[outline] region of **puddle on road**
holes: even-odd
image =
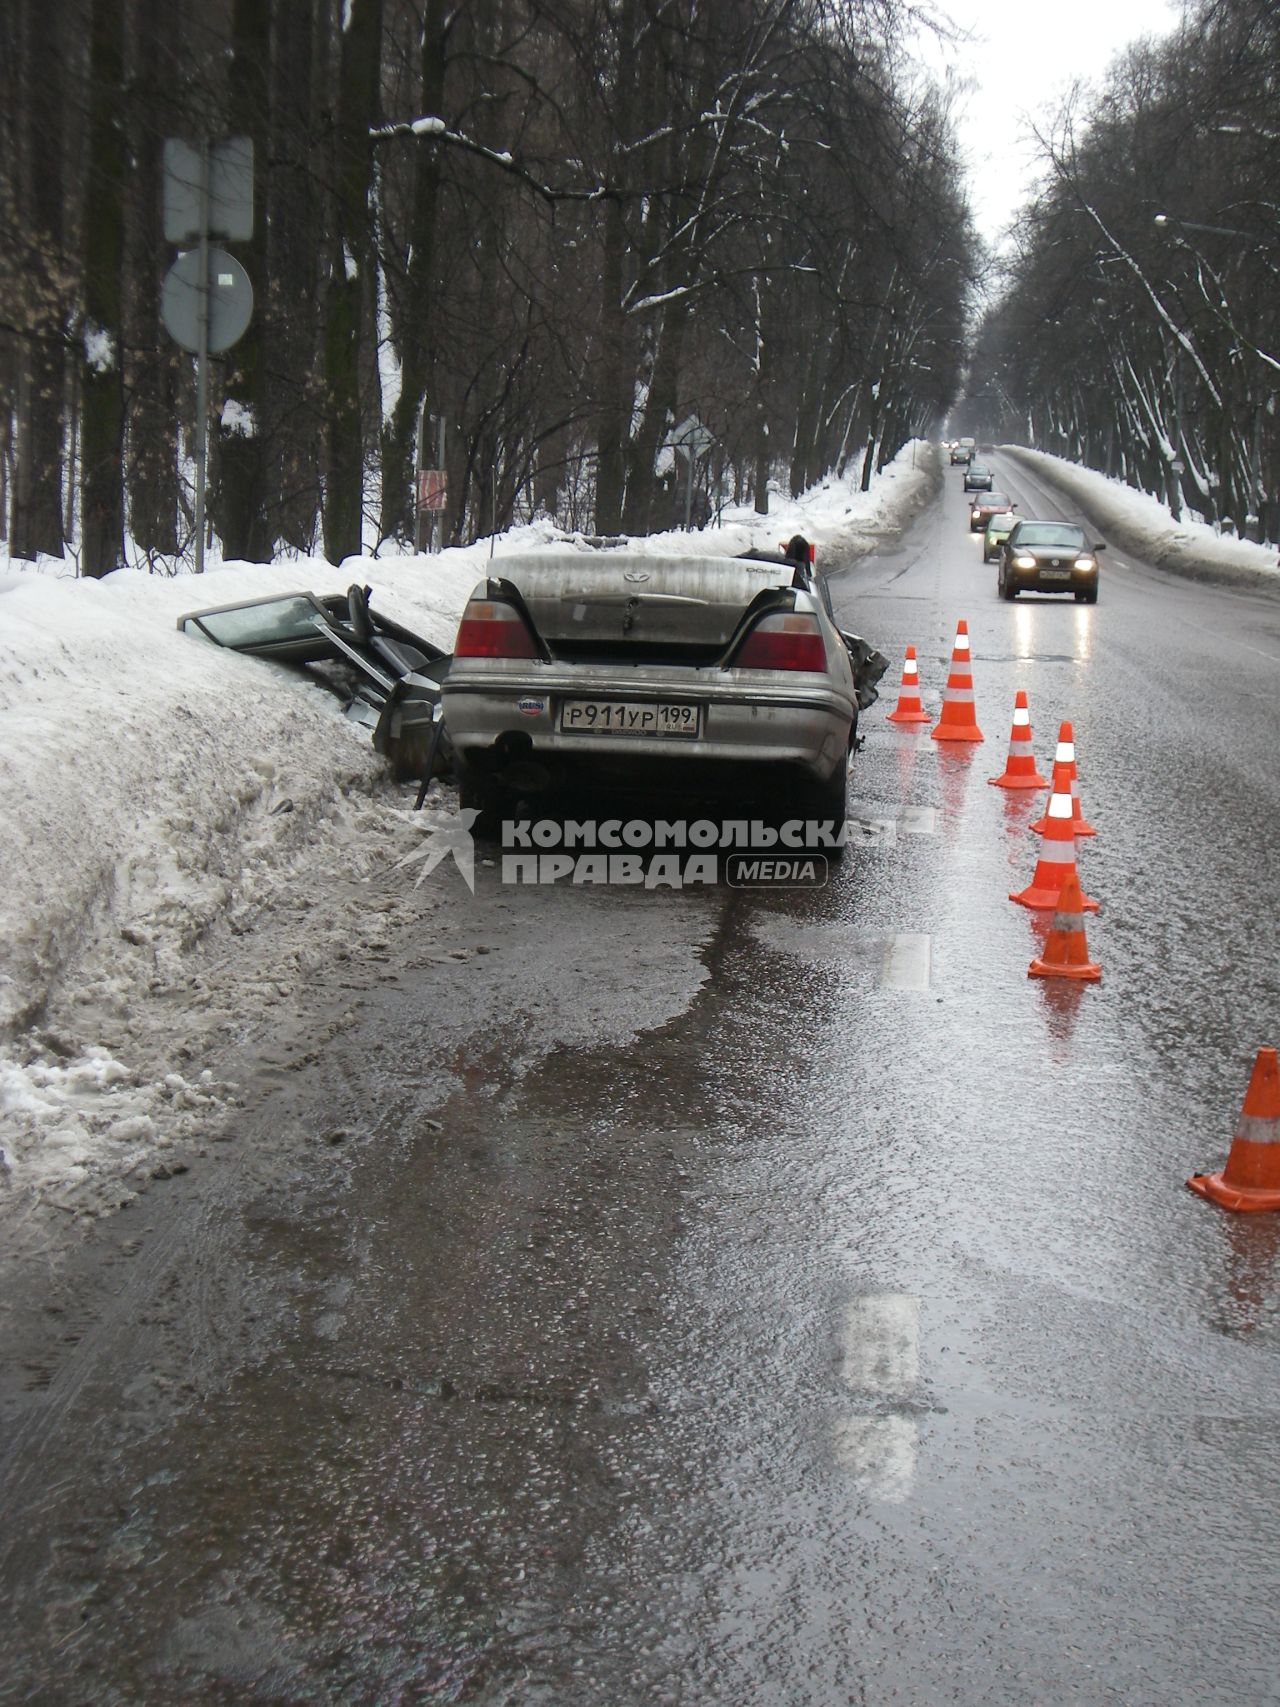
[[[766,1326],[775,1277],[751,1228],[759,1204],[723,1196],[725,1178],[808,1112],[788,1090],[810,1026],[851,980],[871,992],[876,979],[845,941],[841,964],[811,967],[797,1003],[794,960],[757,940],[751,923],[821,904],[805,896],[717,899],[722,925],[706,956],[711,977],[690,1007],[622,1050],[575,1048],[530,1061],[501,1024],[434,1065],[449,1094],[438,1102],[421,1067],[421,1018],[412,991],[384,992],[376,1020],[329,1048],[327,1123],[367,1136],[355,1168],[360,1204],[337,1182],[327,1195],[262,1200],[247,1227],[257,1272],[294,1300],[296,1331],[146,1451],[82,1591],[67,1675],[93,1676],[105,1702],[163,1690],[210,1700],[392,1700],[417,1692],[500,1701],[524,1679],[561,1703],[627,1687],[627,1666],[673,1637],[663,1624],[695,1578],[709,1451],[720,1452],[725,1419],[761,1374],[745,1364],[733,1293],[760,1301],[749,1320],[785,1366],[793,1348]],[[676,1282],[691,1235],[705,1260],[707,1227],[729,1216],[738,1275],[728,1297],[713,1288],[702,1311]],[[685,1607],[682,1644],[707,1630]]]

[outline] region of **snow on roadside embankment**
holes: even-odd
[[[1117,543],[1148,563],[1192,578],[1280,585],[1280,564],[1276,548],[1218,534],[1211,525],[1197,521],[1176,522],[1165,504],[1110,477],[1055,456],[1017,446],[1001,446],[1001,450],[1043,473],[1051,482],[1075,496],[1094,522]]]
[[[392,786],[365,728],[345,720],[335,698],[285,666],[237,656],[177,632],[176,619],[190,610],[291,591],[342,592],[353,579],[372,585],[375,608],[447,649],[469,590],[487,570],[489,542],[437,556],[223,565],[199,579],[121,571],[100,582],[76,579],[53,564],[0,571],[0,866],[0,1191],[15,1201],[92,1215],[127,1200],[170,1145],[222,1111],[233,1094],[205,1063],[204,1047],[219,1027],[248,1030],[299,986],[322,957],[371,941],[380,924],[376,909],[345,910],[332,874],[369,879],[413,843],[407,790]],[[776,500],[770,517],[731,511],[718,529],[634,541],[641,551],[736,552],[806,532],[827,564],[858,554],[921,507],[936,480],[936,452],[909,446],[866,493],[830,480],[795,502]],[[517,528],[494,543],[496,556],[573,544],[551,526]],[[283,922],[274,934],[258,927],[273,916]]]
[[[175,619],[190,609],[293,590],[338,591],[370,566],[310,563],[225,567],[198,580],[121,571],[100,583],[29,572],[0,576],[0,720],[4,757],[0,775],[0,943],[0,1173],[20,1197],[89,1212],[133,1194],[110,1183],[126,1179],[226,1100],[196,1048],[190,1061],[156,1036],[155,1013],[167,996],[186,991],[194,1009],[212,1001],[192,967],[210,942],[251,936],[256,922],[327,858],[342,862],[389,811],[383,763],[331,694],[281,666],[230,654],[178,633]],[[473,562],[397,562],[390,606],[447,646],[476,573]],[[432,582],[414,598],[412,576]],[[252,1019],[255,991],[240,991]]]

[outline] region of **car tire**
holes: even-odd
[[[460,809],[473,809],[479,814],[472,826],[471,834],[477,839],[496,840],[500,833],[502,810],[502,799],[499,792],[489,780],[459,759],[455,763]]]
[[[998,578],[998,592],[1001,599],[1011,603],[1016,596],[1016,592],[1011,588],[1006,572],[1002,569]]]
[[[825,783],[806,781],[799,784],[793,797],[793,815],[806,820],[834,822],[838,827],[846,823],[848,812],[848,781],[849,765],[847,757],[845,762],[837,768],[836,774]],[[831,865],[839,863],[844,854],[844,848],[819,845],[805,851],[825,855]]]
[[[1096,604],[1098,600],[1098,590],[1095,586],[1094,588],[1078,591],[1075,593],[1076,602],[1092,604]]]

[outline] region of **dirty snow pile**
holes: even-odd
[[[100,581],[77,579],[65,563],[0,564],[0,869],[0,1207],[49,1205],[87,1216],[129,1199],[132,1181],[163,1167],[167,1150],[224,1110],[232,1094],[206,1063],[203,1046],[218,1027],[251,1030],[324,960],[351,948],[354,913],[335,885],[336,873],[360,880],[414,835],[406,789],[394,787],[363,726],[345,720],[335,697],[286,666],[238,656],[177,632],[176,618],[191,610],[286,592],[342,593],[352,581],[371,584],[375,608],[447,650],[464,604],[491,557],[584,543],[543,522],[438,557],[394,553],[333,566],[322,560],[215,564],[201,579],[124,569]],[[796,502],[775,499],[769,518],[733,510],[718,529],[653,536],[634,544],[643,551],[737,552],[806,532],[826,560],[859,554],[921,507],[936,480],[936,451],[910,445],[864,495],[849,482],[828,481]],[[375,908],[354,918],[358,946],[381,922]]]

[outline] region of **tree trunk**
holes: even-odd
[[[625,459],[633,371],[626,357],[626,322],[621,308],[626,240],[621,208],[612,202],[605,209],[601,309],[601,344],[599,370],[595,527],[602,534],[615,534],[621,529],[625,478]]]
[[[82,369],[82,574],[96,579],[119,567],[123,557],[123,392],[121,358],[123,216],[125,161],[123,126],[123,0],[93,0],[90,42],[89,163],[84,229],[84,359]]]
[[[321,328],[317,309],[322,248],[319,195],[311,165],[321,118],[316,91],[321,79],[316,67],[323,64],[321,23],[312,0],[290,0],[277,8],[275,61],[272,67],[270,146],[273,168],[265,182],[266,205],[260,214],[267,241],[268,294],[255,311],[261,313],[274,371],[264,432],[271,448],[271,504],[274,536],[301,552],[314,550],[320,498],[319,454],[321,425],[317,383]]]
[[[377,122],[381,36],[382,0],[350,0],[349,22],[341,40],[337,154],[336,226],[331,246],[324,348],[326,438],[324,514],[325,553],[332,563],[360,553],[362,544],[364,441],[361,387],[363,339],[373,275],[368,213],[372,158],[368,131]]]
[[[402,367],[402,389],[382,436],[382,485],[380,531],[384,538],[413,539],[415,530],[414,457],[429,368],[434,302],[432,289],[435,264],[441,169],[440,145],[425,136],[410,145],[419,151],[415,166],[409,257],[401,292],[392,296],[392,328]],[[426,0],[421,60],[423,116],[439,116],[443,110],[446,63],[446,29],[445,0]],[[442,412],[442,398],[426,399],[436,413]]]
[[[160,217],[164,135],[181,133],[181,114],[169,88],[175,40],[171,0],[140,0],[135,9],[133,50],[136,57],[135,96],[129,116],[131,150],[136,163],[131,194],[129,263],[130,277],[140,283],[130,293],[127,320],[130,355],[127,370],[129,401],[126,426],[125,473],[130,532],[141,552],[171,557],[178,551],[177,423],[180,418],[179,363],[184,359],[160,323],[159,290],[150,286],[159,256],[168,259]]]
[[[249,242],[237,245],[237,254],[250,277],[256,310],[244,335],[228,354],[225,372],[225,402],[232,406],[217,413],[216,437],[218,475],[209,506],[227,558],[259,562],[271,561],[273,540],[265,435],[268,400],[264,381],[263,310],[267,295],[267,243],[264,205],[271,62],[271,7],[262,0],[234,0],[232,15],[232,51],[229,72],[229,120],[232,134],[250,137],[254,150],[254,232]]]
[[[65,546],[62,522],[65,289],[62,273],[64,233],[63,109],[66,96],[58,44],[67,25],[62,0],[29,1],[14,18],[23,38],[6,44],[6,51],[16,51],[41,95],[17,114],[15,158],[9,163],[18,203],[28,209],[32,228],[27,247],[34,266],[29,297],[9,310],[23,330],[15,345],[17,380],[13,523],[10,549],[15,557],[34,558],[39,552],[61,557]]]

